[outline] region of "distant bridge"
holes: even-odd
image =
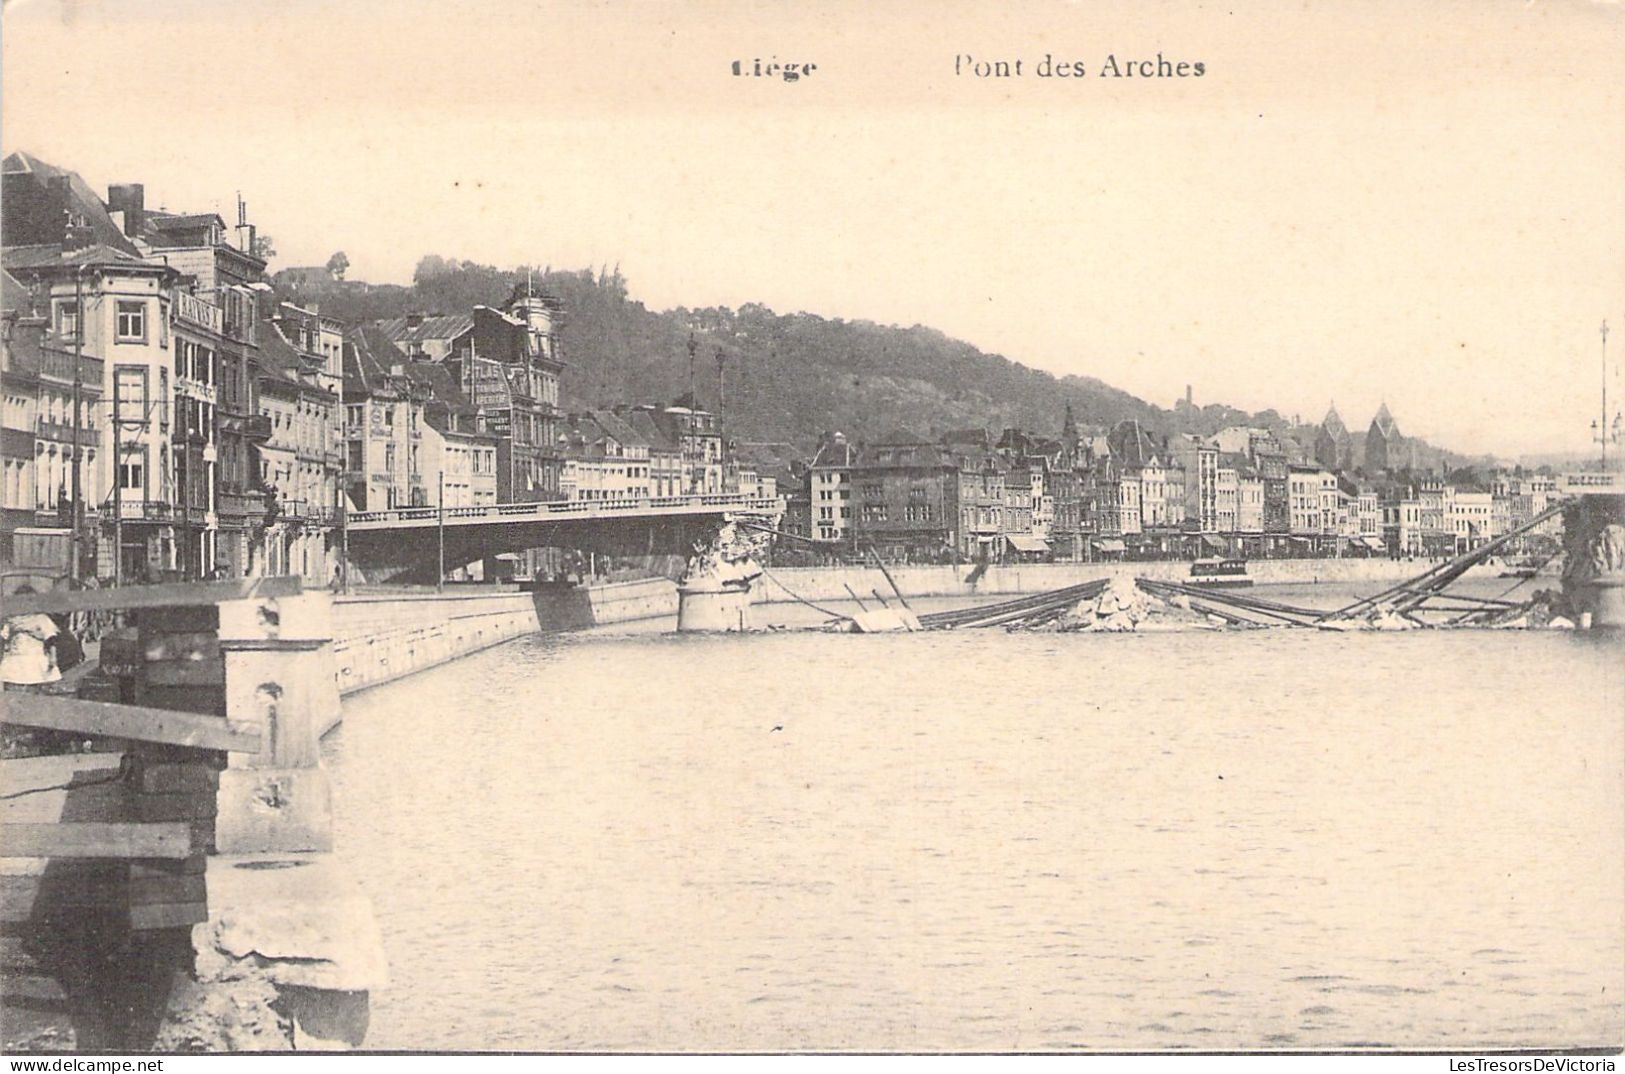
[[[444,524],[445,566],[448,571],[499,554],[541,547],[578,548],[612,556],[687,555],[695,544],[726,521],[744,517],[776,520],[784,511],[780,498],[737,494],[700,494],[670,497],[572,501],[550,501],[451,507],[415,507],[350,513],[347,520],[349,560],[372,581],[433,582],[437,573],[439,533]]]

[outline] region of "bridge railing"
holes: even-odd
[[[614,516],[697,508],[721,507],[752,511],[771,512],[780,509],[779,498],[724,493],[661,497],[622,498],[597,500],[546,501],[449,507],[444,509],[445,520],[525,518],[529,519]],[[425,522],[432,523],[440,517],[441,511],[434,507],[415,507],[350,513],[348,523],[353,525]]]

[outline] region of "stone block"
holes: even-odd
[[[275,852],[329,851],[333,847],[331,790],[326,771],[317,767],[301,768],[231,768],[221,773],[214,827],[214,846],[221,854],[245,854]]]

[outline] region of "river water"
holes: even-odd
[[[369,1047],[390,1049],[671,1050],[1471,1049],[1619,1044],[1625,1037],[1625,670],[1617,644],[1574,633],[1465,631],[1345,635],[1291,630],[1138,635],[1056,635],[971,631],[865,637],[808,633],[676,638],[660,624],[524,639],[345,701],[345,722],[326,742],[337,797],[338,843],[373,899],[391,963],[392,987],[374,995]]]

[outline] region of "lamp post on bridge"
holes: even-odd
[[[444,592],[445,564],[444,497],[444,469],[442,465],[439,476],[437,503],[437,530],[438,564],[436,587],[437,592]]]
[[[1610,427],[1607,411],[1607,381],[1608,371],[1606,355],[1606,343],[1609,331],[1608,323],[1604,320],[1601,327],[1602,346],[1601,387],[1602,410],[1600,422],[1595,420],[1591,424],[1593,442],[1600,445],[1600,469],[1606,473],[1607,467],[1607,448],[1610,443],[1619,444],[1622,436],[1622,416],[1617,410]]]

